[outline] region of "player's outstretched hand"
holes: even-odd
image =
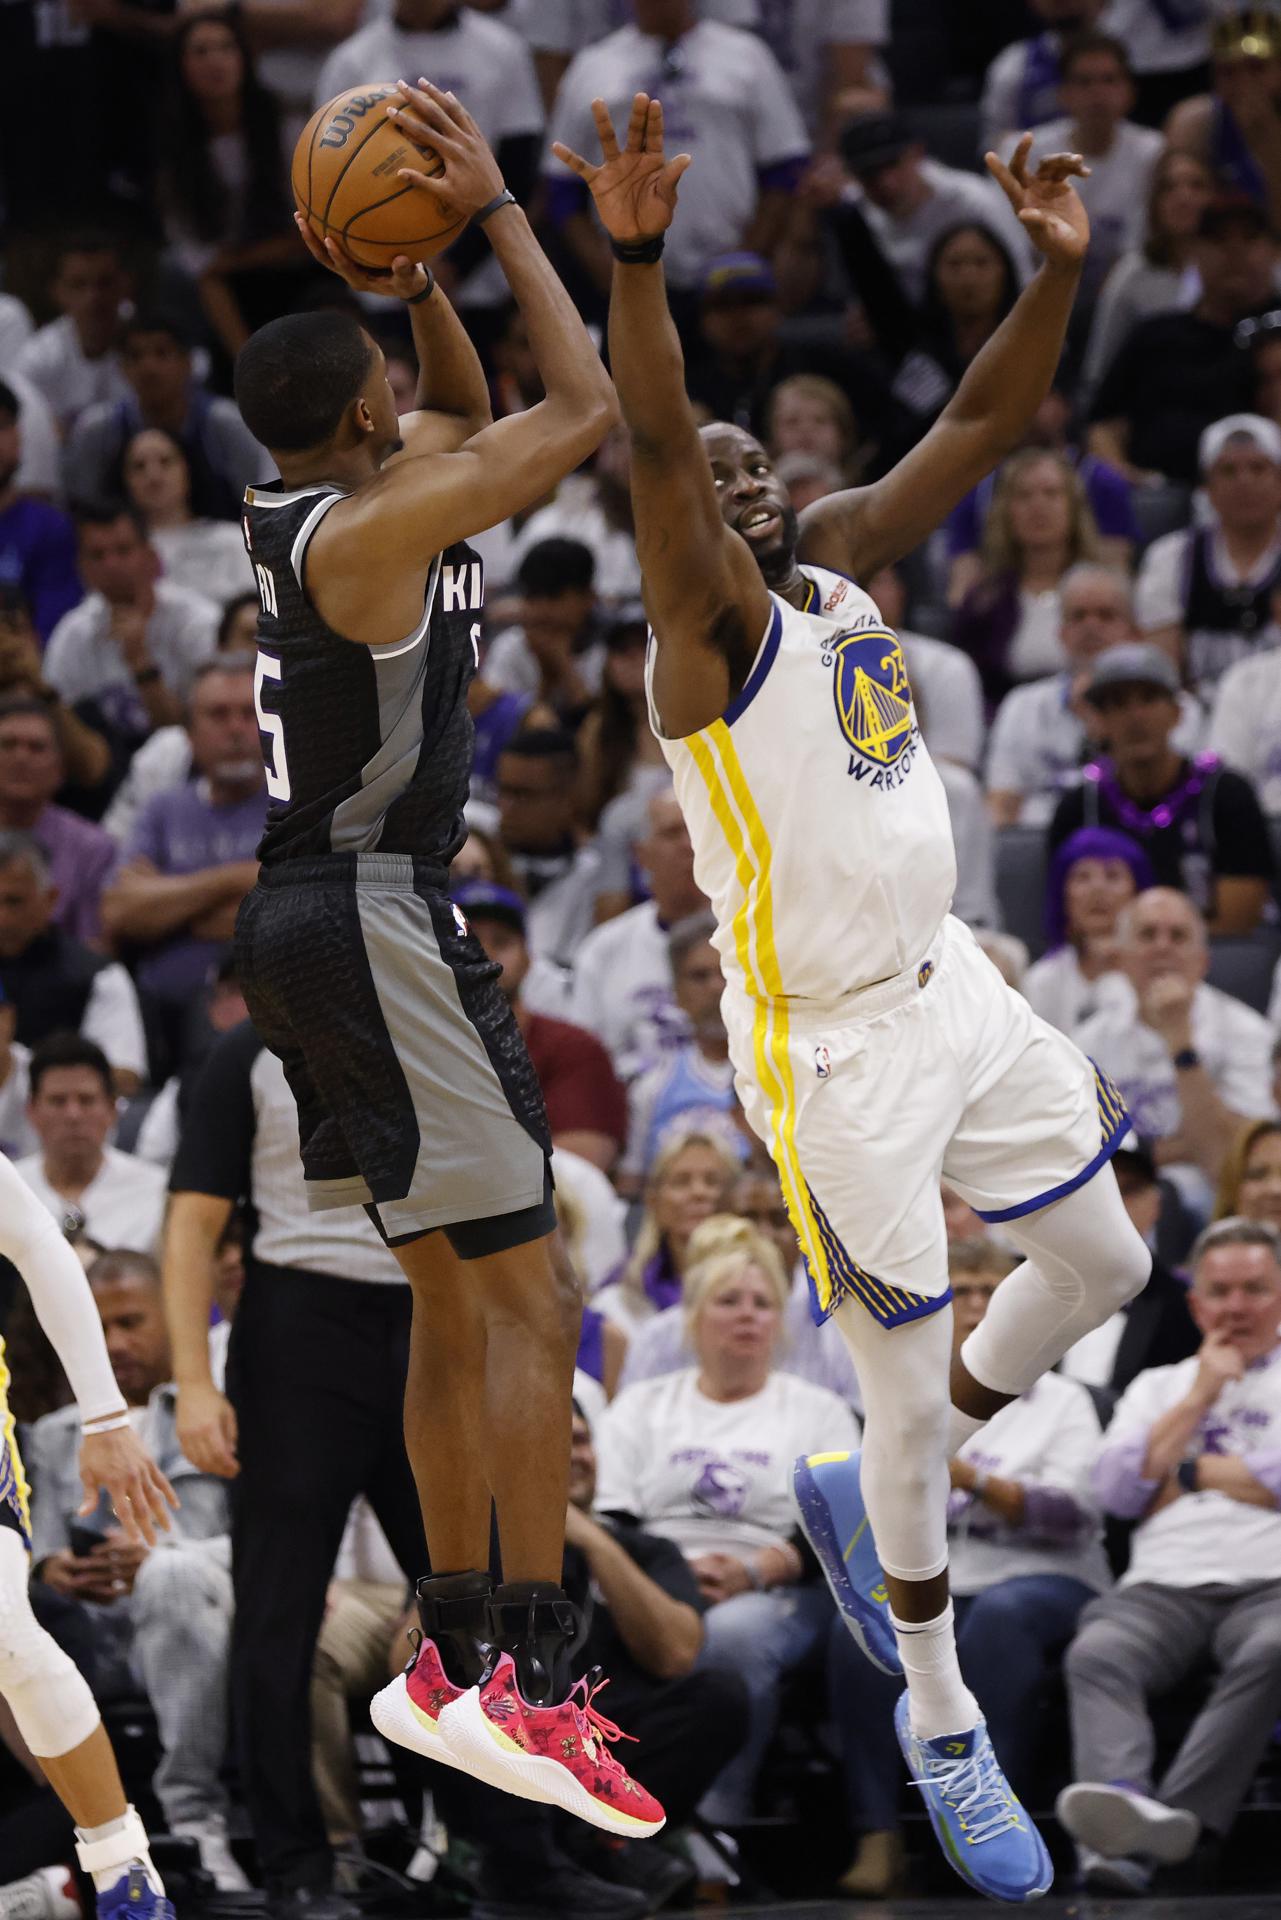
[[[660,102],[643,93],[634,95],[625,148],[621,150],[608,108],[602,99],[593,101],[592,112],[604,159],[596,166],[560,142],[554,143],[553,152],[588,186],[607,234],[620,244],[634,244],[654,239],[668,228],[676,211],[678,183],[691,161],[689,153],[666,159],[663,148],[663,110]]]
[[[986,165],[1002,189],[1037,250],[1053,265],[1080,268],[1089,243],[1089,223],[1085,208],[1071,182],[1073,177],[1087,178],[1090,171],[1079,154],[1061,153],[1045,157],[1029,177],[1028,162],[1033,142],[1032,133],[1024,133],[1007,165],[993,152],[986,153]]]
[[[431,195],[441,206],[466,219],[487,205],[504,191],[504,181],[496,158],[474,119],[451,92],[444,91],[422,78],[416,87],[402,81],[397,85],[401,101],[388,103],[386,112],[413,145],[436,154],[444,167],[440,174],[428,175],[417,169],[400,168],[398,176],[408,186]]]
[[[131,1428],[124,1428],[83,1436],[79,1466],[86,1496],[79,1513],[90,1514],[98,1504],[100,1489],[105,1487],[124,1532],[132,1542],[155,1546],[158,1531],[170,1530],[169,1508],[180,1505],[171,1484],[148,1454]]]
[[[296,212],[294,216],[296,226],[308,250],[317,263],[332,270],[356,291],[378,293],[405,300],[422,291],[428,283],[426,269],[405,256],[396,256],[390,269],[368,269],[350,257],[330,235],[321,241],[301,213]]]

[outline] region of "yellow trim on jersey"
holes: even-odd
[[[0,1336],[0,1497],[3,1497],[7,1476],[11,1474],[18,1511],[27,1540],[31,1538],[31,1519],[29,1503],[30,1490],[24,1478],[22,1462],[16,1439],[16,1422],[8,1403],[8,1389],[11,1377],[6,1364],[4,1339]]]
[[[769,1105],[774,1153],[790,1215],[825,1310],[834,1295],[826,1251],[812,1211],[795,1141],[796,1099],[788,1041],[788,1016],[774,934],[772,892],[772,847],[750,791],[730,731],[722,720],[685,741],[707,789],[709,802],[732,855],[743,898],[731,924],[735,948],[750,999],[754,1001],[753,1048],[761,1091]]]

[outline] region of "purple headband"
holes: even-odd
[[[1046,925],[1048,950],[1053,951],[1064,945],[1068,938],[1065,901],[1066,883],[1071,868],[1080,860],[1123,860],[1134,877],[1136,892],[1143,892],[1154,884],[1154,875],[1147,853],[1127,834],[1105,827],[1084,827],[1073,833],[1055,852],[1049,868],[1046,891]]]

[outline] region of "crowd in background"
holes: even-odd
[[[406,1578],[422,1571],[414,1503],[384,1417],[399,1402],[406,1306],[398,1270],[360,1213],[325,1243],[307,1223],[288,1087],[247,1026],[229,945],[268,807],[255,702],[256,585],[237,519],[244,487],[274,474],[229,397],[235,352],[266,318],[320,304],[354,305],[381,345],[403,411],[417,379],[404,313],[319,272],[293,230],[288,155],[313,108],[349,85],[425,74],[469,106],[590,325],[603,331],[612,261],[580,182],[550,154],[553,139],[592,154],[594,96],[620,117],[640,87],[663,99],[669,148],[693,154],[664,261],[695,408],[758,435],[797,508],[883,474],[939,418],[1034,271],[1027,239],[980,160],[984,149],[1080,152],[1093,241],[1060,374],[1022,445],[905,564],[862,583],[902,638],[920,727],[945,783],[959,858],[955,909],[1041,1016],[1075,1037],[1124,1096],[1134,1127],[1116,1160],[1125,1200],[1156,1258],[1150,1288],[951,1463],[961,1655],[1013,1784],[1039,1804],[1071,1778],[1154,1778],[1147,1699],[1214,1661],[1218,1676],[1160,1787],[1212,1857],[1252,1790],[1281,1701],[1281,655],[1281,6],[1166,0],[386,0],[43,0],[0,7],[0,207],[0,1146],[83,1251],[122,1390],[182,1501],[175,1541],[148,1556],[78,1509],[76,1410],[14,1275],[0,1280],[0,1313],[34,1495],[34,1592],[106,1702],[147,1698],[159,1732],[158,1809],[224,1891],[261,1876],[279,1913],[344,1920],[332,1863],[367,1844],[356,1760],[364,1703],[404,1653]],[[744,1124],[727,1051],[714,930],[644,699],[645,630],[622,429],[550,499],[473,541],[486,573],[468,839],[454,866],[456,900],[501,973],[547,1097],[562,1225],[585,1292],[566,1579],[586,1601],[585,1651],[622,1675],[617,1707],[683,1840],[656,1869],[525,1818],[493,1858],[481,1811],[432,1782],[417,1871],[448,1834],[473,1839],[478,1920],[568,1909],[631,1920],[701,1881],[738,1877],[753,1815],[779,1804],[779,1715],[825,1726],[848,1827],[847,1895],[885,1893],[904,1872],[892,1700],[842,1628],[793,1523],[787,1485],[796,1453],[857,1444],[859,1385],[838,1337],[819,1333],[776,1177]],[[288,1654],[295,1713],[266,1713],[291,1625],[249,1590],[249,1505],[282,1515],[246,1413],[307,1391],[251,1365],[285,1340],[266,1309],[293,1275],[292,1325],[355,1283],[386,1345],[332,1360],[360,1375],[370,1442],[289,1595],[319,1631]],[[485,361],[495,416],[528,408],[542,391],[524,326],[479,232],[433,264]],[[184,1284],[164,1227],[169,1190],[207,1195],[217,1298],[204,1377],[177,1380],[162,1298]],[[1001,1238],[945,1192],[958,1340],[1013,1264]],[[0,1825],[0,1886],[65,1856],[66,1834],[10,1738],[22,1809]],[[224,1378],[242,1424],[239,1462],[187,1458],[196,1393],[220,1406]],[[1187,1457],[1153,1473],[1152,1424],[1187,1402]],[[1146,1886],[1150,1862],[1083,1862],[1113,1890]],[[1071,1726],[1046,1743],[1038,1714],[1066,1682]],[[1139,1618],[1134,1593],[1168,1595],[1168,1612]],[[400,1791],[417,1834],[421,1779]]]

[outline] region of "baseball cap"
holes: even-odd
[[[1096,699],[1100,693],[1119,686],[1145,685],[1158,688],[1177,700],[1180,689],[1179,677],[1173,662],[1161,648],[1152,643],[1124,643],[1103,652],[1095,661],[1086,693],[1087,698]]]
[[[751,251],[739,250],[718,255],[708,262],[700,282],[700,293],[704,302],[732,301],[747,298],[766,300],[776,297],[777,287],[773,269],[763,257]]]
[[[474,879],[460,883],[452,894],[456,906],[473,919],[488,919],[496,921],[523,935],[526,928],[526,906],[520,896],[510,889],[493,882],[481,879]]]
[[[1235,225],[1248,226],[1255,234],[1272,233],[1271,222],[1265,210],[1257,203],[1242,193],[1217,196],[1209,202],[1202,212],[1197,229],[1199,237],[1218,238],[1226,228]]]
[[[1237,413],[1225,417],[1205,429],[1201,436],[1198,451],[1199,470],[1204,477],[1217,461],[1231,438],[1246,438],[1275,465],[1281,467],[1281,427],[1268,418],[1252,413]]]
[[[916,142],[916,137],[904,116],[900,112],[888,111],[855,115],[844,127],[840,136],[841,153],[848,168],[856,177],[872,174],[898,161]]]

